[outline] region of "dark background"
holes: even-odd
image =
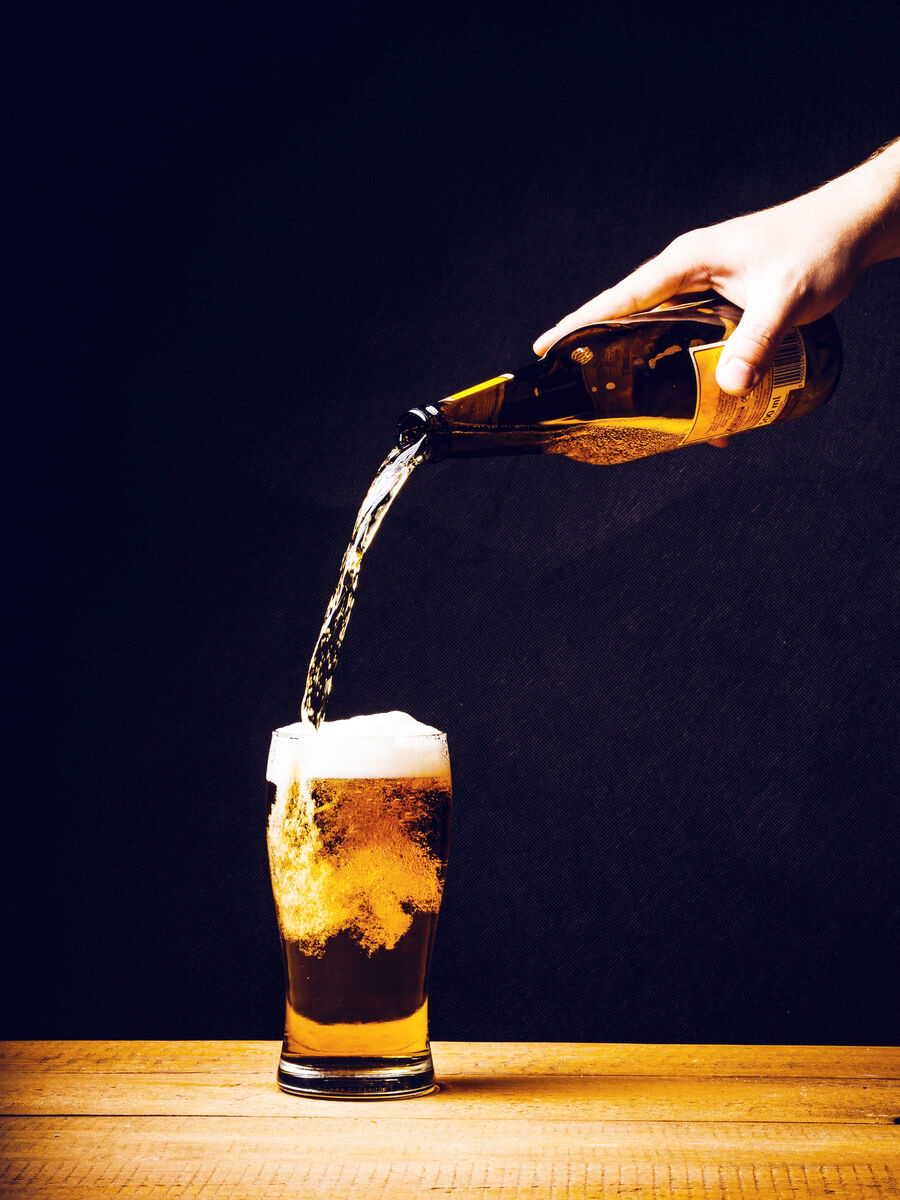
[[[322,9],[37,3],[12,4],[7,21],[8,197],[7,380],[11,776],[3,876],[6,894],[4,1036],[280,1037],[282,975],[264,846],[264,771],[270,729],[296,718],[306,666],[358,504],[390,441],[397,413],[529,360],[534,336],[686,229],[785,200],[858,162],[900,131],[895,5],[530,7],[353,4]],[[454,773],[456,829],[432,978],[434,1038],[854,1043],[895,1041],[896,662],[898,263],[872,269],[837,313],[846,355],[837,397],[816,417],[732,441],[604,469],[556,458],[452,462],[420,469],[396,503],[366,564],[329,715],[399,708],[448,731]]]

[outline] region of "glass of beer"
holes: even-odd
[[[429,970],[447,859],[451,802],[451,776],[445,735],[398,712],[312,725],[299,723],[273,732],[267,774],[269,791],[268,856],[282,946],[286,988],[285,1032],[276,1081],[284,1092],[316,1097],[370,1099],[425,1095],[436,1086],[428,1037],[427,1006]]]

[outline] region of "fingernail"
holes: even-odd
[[[740,358],[733,357],[718,365],[717,380],[723,390],[731,392],[743,392],[751,390],[755,383],[756,372],[752,366]]]

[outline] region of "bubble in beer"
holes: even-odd
[[[389,713],[322,723],[318,730],[303,722],[282,728],[274,739],[267,775],[277,790],[268,825],[269,856],[281,934],[309,956],[322,955],[329,940],[341,931],[349,934],[368,954],[394,947],[411,926],[415,913],[437,913],[443,884],[443,861],[435,849],[434,826],[443,814],[450,785],[450,771],[445,744],[436,731],[403,713]]]

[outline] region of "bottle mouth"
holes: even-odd
[[[401,414],[397,422],[396,433],[397,444],[400,449],[405,449],[425,439],[422,448],[422,453],[425,460],[435,461],[444,456],[448,436],[438,409],[431,404],[422,408],[411,409]]]
[[[397,445],[402,449],[406,449],[421,439],[428,431],[428,417],[423,409],[414,409],[403,413],[398,420],[396,430]]]

